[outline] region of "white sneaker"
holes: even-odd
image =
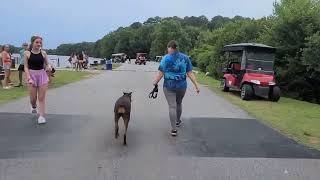
[[[3,89],[8,90],[12,88],[11,86],[7,86],[3,87]]]
[[[40,116],[38,119],[38,124],[45,124],[46,123],[46,119],[44,117]]]
[[[31,107],[31,114],[37,114],[37,108],[35,108]]]

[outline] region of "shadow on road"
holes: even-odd
[[[171,138],[154,136],[151,132],[133,125],[129,130],[130,138],[130,145],[125,149],[120,142],[113,139],[113,125],[111,121],[107,124],[106,121],[101,123],[102,127],[96,126],[92,126],[98,128],[91,131],[97,134],[86,133],[90,123],[98,123],[99,121],[94,122],[92,117],[75,115],[54,115],[52,114],[47,116],[48,124],[43,126],[36,125],[36,119],[29,114],[9,113],[0,113],[0,159],[15,158],[44,157],[52,154],[49,153],[72,152],[80,148],[87,147],[82,145],[92,141],[91,146],[97,146],[90,151],[104,152],[111,156],[124,156],[127,151],[133,154],[144,154],[144,147],[157,147],[159,143],[168,147],[161,147],[160,152],[171,149],[170,154],[163,154],[168,156],[203,157],[228,157],[251,158],[295,158],[320,159],[320,152],[306,147],[284,136],[270,128],[253,119],[211,118],[197,118],[185,119],[183,125],[180,129],[178,138]]]
[[[207,157],[229,157],[252,158],[311,158],[320,159],[320,152],[316,150],[308,148],[288,138],[268,127],[253,119],[243,119],[221,118],[193,118],[187,120],[180,132],[179,137],[176,142],[176,150],[179,155],[185,155]]]

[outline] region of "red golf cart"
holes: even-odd
[[[280,98],[280,89],[277,85],[275,80],[274,69],[275,54],[276,48],[262,44],[250,43],[242,43],[240,44],[235,44],[227,45],[222,49],[226,56],[229,63],[227,67],[223,71],[224,74],[221,83],[222,90],[226,92],[232,89],[236,90],[241,91],[241,99],[245,100],[249,100],[256,96],[267,98],[272,101],[277,102]]]
[[[136,55],[136,59],[135,64],[137,64],[142,65],[142,64],[146,65],[146,57],[147,53],[137,53]]]

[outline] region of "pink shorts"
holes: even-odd
[[[41,70],[29,70],[31,79],[32,79],[34,83],[32,84],[37,87],[38,87],[48,84],[49,80],[48,76],[45,70],[43,69]]]

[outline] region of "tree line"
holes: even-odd
[[[137,52],[147,52],[151,58],[156,56],[165,54],[166,50],[166,45],[169,40],[177,40],[180,44],[180,49],[191,56],[194,65],[204,72],[209,72],[214,78],[221,78],[221,69],[226,63],[221,56],[221,51],[224,45],[233,43],[250,42],[263,43],[277,48],[275,67],[278,82],[279,82],[285,95],[298,99],[316,103],[320,103],[320,0],[281,0],[274,3],[274,12],[269,16],[258,19],[254,19],[237,16],[232,18],[217,16],[209,20],[206,16],[194,17],[169,17],[165,18],[157,17],[150,18],[143,22],[136,22],[127,27],[121,27],[114,31],[109,33],[99,40],[92,43],[85,42],[76,44],[63,44],[48,52],[60,55],[69,55],[74,52],[83,51],[92,56],[106,58],[110,57],[112,53],[118,53],[123,52],[134,58]]]

